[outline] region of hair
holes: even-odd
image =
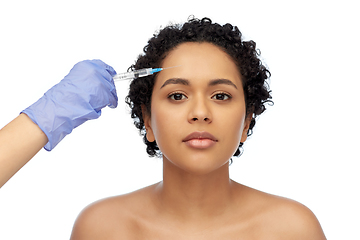
[[[247,135],[251,135],[256,122],[256,118],[266,110],[265,103],[273,103],[271,99],[271,92],[266,81],[271,75],[268,69],[264,66],[259,58],[261,53],[256,48],[256,43],[253,41],[243,41],[242,34],[237,27],[228,23],[222,26],[216,23],[212,23],[211,19],[207,18],[200,19],[190,18],[185,24],[173,24],[162,29],[149,40],[147,45],[143,49],[144,53],[140,55],[135,63],[128,70],[135,70],[145,68],[157,68],[171,51],[179,45],[186,42],[211,43],[220,48],[232,58],[238,69],[242,77],[242,81],[245,98],[246,110],[246,115],[251,114],[252,118]],[[146,150],[150,156],[162,156],[161,152],[157,145],[156,141],[150,143],[146,137],[146,132],[142,112],[142,105],[145,106],[146,113],[151,115],[151,100],[156,74],[138,79],[134,79],[131,83],[129,93],[125,100],[131,110],[131,116],[134,120],[134,124],[139,130],[147,147]],[[240,156],[243,143],[240,143],[239,147],[234,154],[234,156]]]

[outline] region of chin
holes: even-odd
[[[221,169],[226,165],[228,166],[229,162],[229,159],[226,160],[212,159],[207,158],[203,157],[197,157],[193,156],[190,158],[185,159],[187,160],[181,159],[175,159],[171,160],[171,158],[169,159],[164,156],[163,155],[164,161],[168,161],[172,163],[175,167],[189,174],[198,175],[204,175],[212,173],[217,171]]]

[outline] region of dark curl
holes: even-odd
[[[248,136],[252,135],[252,130],[256,122],[255,118],[266,110],[265,103],[273,103],[271,100],[271,92],[266,81],[270,76],[270,72],[262,63],[259,58],[260,54],[256,48],[256,43],[253,41],[243,41],[241,33],[237,27],[230,24],[221,25],[214,23],[208,18],[198,19],[192,18],[184,24],[167,26],[152,37],[144,48],[144,54],[140,55],[135,64],[128,69],[133,70],[145,68],[155,68],[160,67],[162,62],[170,51],[180,44],[188,42],[206,42],[214,44],[231,56],[237,66],[242,77],[244,93],[245,93],[246,115],[252,114],[252,119],[248,132]],[[147,153],[151,156],[162,156],[156,142],[149,142],[146,138],[146,132],[143,118],[141,105],[145,106],[147,113],[151,114],[151,98],[155,81],[156,74],[142,78],[133,80],[130,85],[129,95],[126,98],[126,103],[131,107],[131,116],[134,120],[135,126],[139,129],[142,136],[147,147]],[[240,143],[239,147],[233,156],[239,156],[243,143]]]

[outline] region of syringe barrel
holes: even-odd
[[[135,71],[123,73],[118,74],[113,77],[114,81],[126,80],[131,79],[135,79],[135,78],[147,76],[152,74],[151,70],[153,69],[151,68],[147,68],[145,69],[135,70]]]

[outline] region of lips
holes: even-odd
[[[182,141],[184,142],[194,139],[209,139],[215,141],[217,141],[217,139],[211,134],[207,132],[194,132],[190,134]]]
[[[207,132],[194,132],[190,134],[183,140],[184,143],[190,147],[203,149],[208,148],[214,145],[218,140],[211,134]]]

